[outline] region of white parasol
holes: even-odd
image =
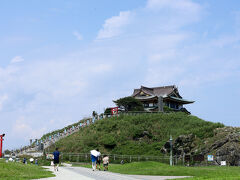
[[[101,156],[101,153],[99,151],[97,157]]]
[[[91,155],[92,155],[96,157],[98,156],[99,152],[95,150],[92,150],[90,151]]]

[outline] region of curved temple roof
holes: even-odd
[[[156,87],[148,88],[150,87],[141,86],[141,88],[139,89],[134,89],[134,91],[132,95],[133,97],[137,95],[138,93],[143,92],[149,95],[156,96],[167,96],[174,92],[175,91],[179,97],[181,97],[178,92],[178,90],[176,86],[174,85],[170,85],[172,86],[166,86]]]
[[[178,91],[178,88],[174,85],[169,86],[153,87],[151,88],[143,86],[142,85],[140,89],[134,89],[134,91],[132,95],[132,97],[134,97],[137,99],[144,100],[148,100],[157,98],[160,96],[167,100],[168,99],[173,101],[180,102],[183,104],[189,104],[194,102],[195,101],[191,101],[183,99],[180,95]],[[138,96],[142,91],[146,96]]]
[[[173,101],[180,102],[182,103],[180,104],[190,104],[195,102],[196,101],[191,101],[184,99],[170,96],[167,97],[163,99],[169,99]]]

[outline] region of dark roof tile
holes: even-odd
[[[141,86],[141,88],[139,89],[134,89],[134,91],[132,95],[132,96],[136,96],[138,93],[142,91],[148,94],[155,96],[165,96],[169,95],[176,89],[177,89],[175,85],[170,85],[172,86],[166,86],[156,87],[148,88],[150,87]]]

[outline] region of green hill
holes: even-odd
[[[71,135],[56,142],[55,146],[59,148],[61,152],[84,153],[89,153],[89,151],[95,148],[99,148],[102,153],[106,153],[132,155],[138,154],[139,155],[161,155],[161,149],[169,138],[170,134],[172,135],[174,140],[181,135],[193,134],[199,141],[214,136],[214,130],[217,128],[224,127],[223,124],[204,121],[195,116],[184,114],[186,113],[158,113],[156,114],[123,115],[116,117],[108,118],[97,121],[93,124],[90,125]],[[55,149],[52,146],[50,150]]]
[[[1,159],[0,160],[0,179],[3,180],[22,180],[37,179],[41,178],[54,177],[55,175],[50,171],[46,171],[46,169],[42,168],[42,167],[30,164],[26,164],[15,162],[10,162],[6,163],[5,160]]]

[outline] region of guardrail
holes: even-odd
[[[171,157],[169,155],[165,155],[163,154],[158,156],[138,155],[129,155],[109,154],[102,154],[101,157],[103,157],[103,155],[107,155],[109,158],[109,162],[111,163],[118,164],[136,162],[149,161],[162,162],[160,163],[170,164],[170,159]],[[173,155],[172,157],[172,165],[183,165],[187,166],[208,165],[213,165],[216,163],[214,162],[208,162],[206,158],[202,155],[182,155],[184,156],[178,155]],[[89,153],[61,153],[61,157],[60,157],[62,162],[68,161],[74,163],[87,163],[91,162],[91,154]],[[51,153],[45,153],[48,154],[53,154]]]
[[[105,154],[109,157],[109,161],[112,163],[128,163],[132,162],[149,161],[153,161],[165,163],[169,163],[169,160],[170,156],[165,155],[159,156],[155,156],[137,155],[127,155],[109,154]],[[61,153],[61,159],[62,161],[79,162],[90,162],[91,160],[91,154],[89,153]],[[53,154],[51,153],[45,153],[48,154]],[[104,155],[103,153],[102,156]]]

